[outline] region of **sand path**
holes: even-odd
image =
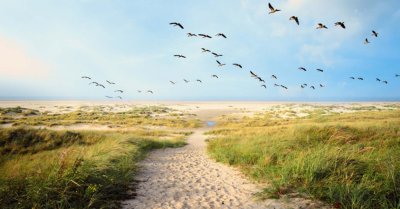
[[[258,208],[314,208],[310,202],[306,200],[293,200],[295,199],[278,200],[254,201],[253,194],[260,191],[260,188],[246,179],[240,172],[225,165],[216,162],[209,158],[206,153],[206,137],[204,133],[207,129],[204,128],[196,130],[188,139],[188,145],[181,148],[158,150],[151,153],[146,159],[139,163],[140,170],[136,178],[138,182],[135,199],[123,201],[123,208],[147,209],[160,208]]]

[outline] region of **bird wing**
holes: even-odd
[[[271,4],[270,2],[268,5],[270,10],[274,10],[274,8]]]

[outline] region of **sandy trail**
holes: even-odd
[[[208,157],[206,153],[206,137],[204,133],[207,129],[203,128],[197,130],[188,139],[188,145],[182,148],[158,150],[151,153],[146,159],[139,163],[140,171],[136,178],[138,182],[135,199],[123,201],[123,208],[147,209],[160,208],[268,208],[316,208],[308,200],[277,200],[255,201],[253,194],[260,191],[258,187],[249,181],[238,171],[222,164],[217,163]]]

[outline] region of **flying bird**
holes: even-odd
[[[258,75],[251,71],[250,72],[251,76],[255,78],[258,78]]]
[[[286,86],[282,85],[280,85],[281,87],[287,90],[288,88]]]
[[[114,97],[109,96],[105,96],[105,97],[110,99]]]
[[[325,25],[321,23],[318,23],[317,26],[316,30],[317,29],[327,29],[329,28]]]
[[[169,81],[171,84],[175,85],[176,83],[177,82]]]
[[[99,84],[95,86],[101,86],[99,87],[105,88],[105,86],[101,84]]]
[[[357,79],[363,81],[364,79],[360,77]]]
[[[372,32],[372,36],[377,37],[378,37],[378,33],[377,32],[373,30]]]
[[[141,90],[137,90],[138,93],[142,93],[142,91]]]
[[[339,26],[343,28],[344,29],[346,29],[346,27],[344,23],[345,22],[337,22],[336,21],[335,26]]]
[[[274,79],[277,79],[277,76],[274,75],[270,76]]]
[[[200,83],[201,83],[203,82],[199,79],[195,80]]]
[[[191,82],[185,79],[183,79],[185,83],[188,83]]]
[[[212,53],[215,57],[219,57],[223,56],[223,55],[215,53],[216,52],[212,52]]]
[[[395,77],[400,77],[400,75],[398,74],[396,74]]]
[[[178,55],[174,55],[174,57],[182,58],[186,58],[186,56],[177,54]]]
[[[376,81],[380,82],[382,81],[378,78],[376,78]]]
[[[110,85],[114,85],[116,83],[106,80],[106,82],[110,84]]]
[[[364,44],[369,44],[370,43],[367,37],[364,41]]]
[[[191,33],[187,33],[188,38],[189,37],[193,37],[198,35]]]
[[[306,87],[304,85],[300,85],[302,86],[300,87],[304,89]]]
[[[198,36],[201,36],[203,38],[207,38],[211,39],[212,37],[208,35],[204,34],[198,34]]]
[[[89,85],[94,84],[97,86],[100,84],[97,82],[92,82],[90,83],[89,84]]]
[[[304,86],[308,86],[308,84],[303,84]]]
[[[383,81],[383,83],[388,84],[388,81]]]
[[[280,85],[278,84],[274,84],[275,87],[280,87]]]
[[[314,90],[315,90],[315,87],[313,86],[309,87]]]
[[[121,90],[116,90],[113,92],[117,92],[122,93],[125,91]]]
[[[216,62],[217,62],[219,67],[222,67],[226,65],[226,64],[221,63],[219,60],[216,60]]]
[[[219,77],[217,75],[213,75],[211,76],[218,79]]]
[[[303,67],[299,67],[298,69],[304,71],[308,71]]]
[[[176,27],[177,26],[181,28],[182,29],[184,29],[183,25],[180,23],[176,22],[172,22],[168,24],[175,26],[173,27]]]
[[[80,78],[85,79],[91,80],[91,78],[87,76],[83,76]]]
[[[280,11],[282,10],[276,9],[270,4],[272,3],[269,3],[268,6],[270,10],[269,14],[272,14]]]
[[[326,87],[324,85],[320,84],[320,87],[322,88]]]
[[[321,69],[315,69],[320,72],[325,72]]]
[[[203,48],[202,47],[202,52],[212,52],[210,50]]]
[[[290,20],[294,20],[298,26],[300,24],[299,21],[298,17],[294,16],[293,16],[288,19]]]
[[[265,79],[264,81],[261,77],[257,77],[257,79],[261,82],[265,83]]]
[[[354,80],[355,78],[356,77],[351,77],[349,78]]]
[[[154,92],[152,90],[148,90],[147,92],[153,94]]]
[[[232,65],[239,67],[239,68],[243,68],[242,65],[235,63]]]
[[[222,37],[226,39],[227,38],[225,34],[221,33],[218,33],[216,36]]]
[[[265,84],[260,86],[263,87],[266,89],[267,88]]]

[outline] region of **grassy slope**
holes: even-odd
[[[3,148],[7,148],[7,152],[3,150],[0,167],[0,208],[100,208],[116,208],[120,199],[126,198],[128,188],[131,183],[135,169],[135,164],[147,151],[158,148],[183,146],[185,134],[175,136],[168,140],[157,140],[158,137],[165,137],[167,133],[160,133],[155,137],[153,132],[149,138],[146,133],[124,132],[84,132],[80,133],[68,132],[58,132],[43,130],[10,129],[12,130],[0,130],[0,142]]]
[[[260,181],[270,182],[272,186],[265,189],[263,197],[277,197],[283,194],[297,191],[331,203],[335,206],[345,208],[400,208],[400,110],[373,112],[363,112],[338,115],[322,115],[323,111],[318,110],[308,118],[298,119],[274,119],[271,113],[252,118],[246,117],[242,120],[237,120],[230,118],[219,121],[218,129],[209,133],[217,136],[209,142],[208,149],[212,157],[222,162],[241,167],[245,173]]]
[[[24,125],[28,128],[0,129],[0,208],[118,208],[121,199],[126,199],[128,191],[133,179],[135,168],[135,163],[145,155],[149,150],[168,147],[179,147],[185,144],[184,138],[191,133],[179,130],[173,128],[190,128],[199,126],[199,122],[190,116],[164,107],[152,106],[148,107],[136,107],[124,112],[117,112],[105,111],[103,107],[99,107],[58,114],[49,114],[35,110],[18,107],[14,108],[0,108],[0,124],[12,123],[16,127]],[[54,131],[39,129],[28,129],[33,126],[75,125],[74,124],[110,125],[120,127],[137,127],[136,131],[83,131],[79,132],[61,131]],[[172,128],[167,130],[154,130],[143,128],[147,126],[163,126]]]

